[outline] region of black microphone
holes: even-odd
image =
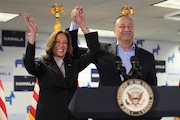
[[[124,78],[124,80],[127,80],[128,79],[128,75],[126,73],[126,69],[123,65],[122,67],[122,61],[120,57],[119,56],[115,56],[114,59],[115,64],[118,72],[120,75],[121,73]]]
[[[132,66],[132,67],[128,75],[132,78],[132,77],[135,78],[141,78],[142,76],[142,72],[141,74],[142,67],[140,66],[138,57],[134,56],[133,55],[130,59]]]
[[[115,56],[114,59],[115,64],[118,72],[120,74],[121,73],[122,61],[120,57],[119,56]]]

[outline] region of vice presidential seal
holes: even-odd
[[[121,110],[125,113],[130,116],[141,116],[147,113],[151,108],[153,104],[154,100],[154,96],[153,92],[151,88],[145,81],[138,79],[131,79],[127,80],[120,85],[117,92],[117,102]]]

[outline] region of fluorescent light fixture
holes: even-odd
[[[6,22],[18,16],[19,16],[19,14],[7,13],[0,13],[0,22]]]
[[[152,6],[162,7],[176,9],[180,9],[180,0],[164,0],[164,1],[157,3],[153,4]],[[174,12],[169,14],[164,15],[164,18],[167,19],[176,20],[180,21],[180,11],[176,11],[178,12]]]
[[[180,9],[180,0],[167,0],[157,3],[153,4],[153,6],[162,7],[171,8],[176,9]]]
[[[167,19],[175,20],[180,21],[180,11],[176,11],[178,12],[174,12],[169,14],[164,15],[164,18]]]

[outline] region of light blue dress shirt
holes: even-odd
[[[132,67],[132,65],[130,59],[131,57],[135,55],[135,45],[133,42],[133,46],[129,49],[131,50],[125,51],[123,49],[120,45],[117,45],[117,56],[119,56],[121,58],[123,65],[126,69],[126,73],[127,75],[130,71]],[[75,30],[79,28],[79,25],[73,22],[71,22],[70,26],[69,31]],[[121,76],[122,81],[123,79],[122,74]]]
[[[119,45],[117,45],[117,56],[119,56],[121,58],[123,65],[126,69],[126,71],[127,75],[130,71],[132,67],[131,63],[130,58],[135,55],[135,45],[133,42],[133,46],[129,49],[131,50],[125,51],[124,51],[122,47]]]
[[[75,30],[79,28],[79,25],[73,22],[71,22],[70,26],[69,31]]]

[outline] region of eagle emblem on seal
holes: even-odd
[[[143,94],[143,92],[142,92],[138,94],[130,94],[128,91],[127,93],[128,97],[131,102],[131,104],[127,102],[127,104],[132,105],[130,104],[136,105],[141,104],[139,103],[142,98]]]

